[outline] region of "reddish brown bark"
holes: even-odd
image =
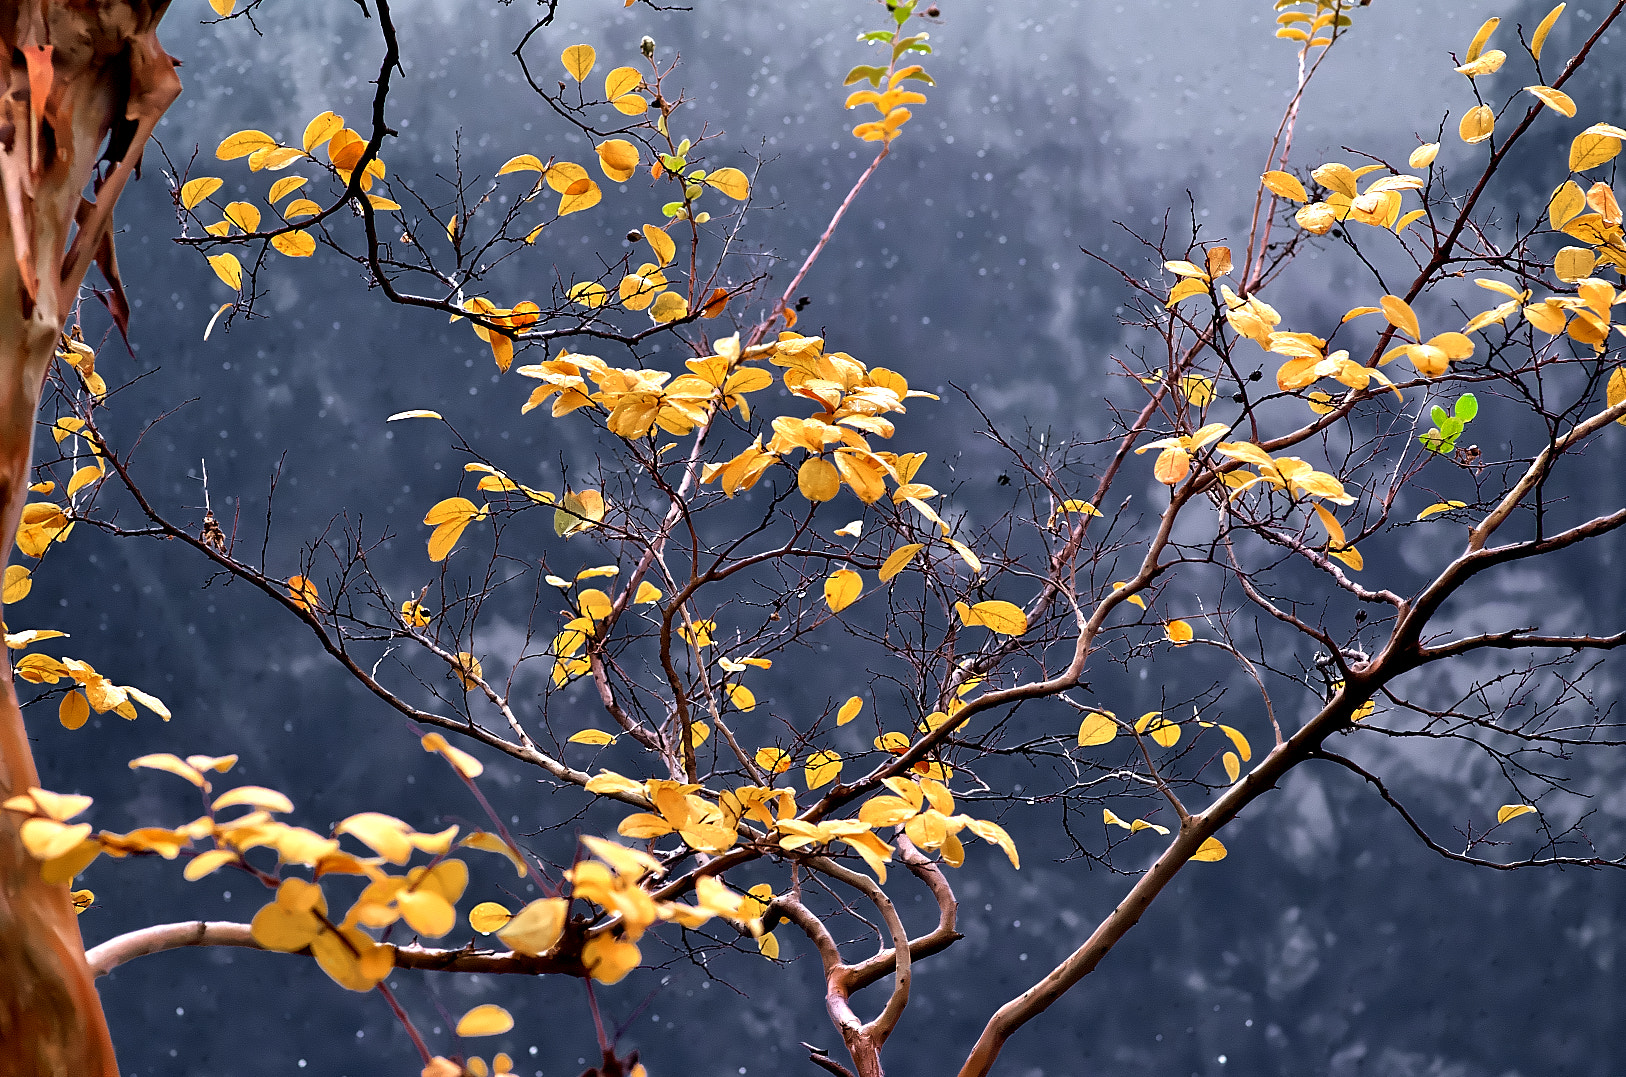
[[[0,0],[0,184],[5,212],[0,217],[0,535],[4,536],[3,568],[27,495],[33,427],[43,379],[89,264],[98,263],[110,288],[109,306],[122,329],[126,312],[111,243],[112,209],[160,116],[181,90],[172,61],[157,42],[156,28],[169,0]],[[38,864],[21,845],[16,814],[0,810],[0,1075],[10,1077],[117,1077],[116,1061],[66,886],[43,883]],[[39,784],[8,664],[0,697],[0,799]]]

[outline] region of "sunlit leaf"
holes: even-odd
[[[963,623],[969,626],[981,626],[1003,635],[1022,635],[1029,629],[1026,615],[1020,607],[1007,601],[989,600],[967,606],[963,603],[956,603],[956,609]]]
[[[745,200],[749,195],[749,180],[741,170],[731,167],[726,167],[709,173],[704,182],[733,200]]]
[[[470,927],[478,933],[488,935],[500,930],[513,919],[513,914],[505,907],[495,902],[480,902],[470,910],[468,916]]]
[[[1476,144],[1489,138],[1494,133],[1495,113],[1489,106],[1481,104],[1467,111],[1459,124],[1459,135],[1465,143]]]
[[[1165,634],[1169,641],[1177,645],[1182,645],[1189,642],[1193,638],[1194,634],[1192,627],[1188,622],[1178,619],[1168,621],[1165,625]]]
[[[1427,168],[1436,158],[1440,148],[1440,144],[1436,142],[1423,145],[1412,151],[1408,158],[1408,166],[1415,169]]]
[[[596,53],[592,46],[585,44],[578,44],[567,47],[561,55],[561,60],[568,74],[579,83],[583,83],[595,64]]]
[[[1085,716],[1079,728],[1077,742],[1080,747],[1090,747],[1108,743],[1118,735],[1118,726],[1111,715],[1099,712],[1091,712]]]
[[[1228,851],[1222,843],[1216,837],[1209,837],[1202,844],[1196,852],[1190,858],[1195,861],[1208,862],[1216,862],[1222,860],[1228,855]]]
[[[193,209],[222,186],[223,180],[216,177],[202,177],[186,182],[181,189],[181,200],[183,207],[189,210]]]
[[[241,291],[243,270],[241,264],[235,255],[230,253],[221,254],[208,256],[208,262],[221,281],[236,290]]]
[[[588,728],[575,732],[568,738],[568,742],[599,746],[610,744],[614,742],[616,737],[604,731],[592,728]]]
[[[913,543],[899,547],[890,554],[883,563],[878,574],[881,582],[888,582],[903,571],[909,564],[920,550],[924,548],[923,544]]]
[[[863,708],[863,699],[855,695],[847,699],[838,710],[837,719],[838,726],[844,725],[855,719]]]
[[[286,585],[290,599],[296,607],[306,611],[316,610],[320,608],[320,596],[314,582],[302,576],[296,575],[288,578]]]
[[[836,780],[841,772],[843,764],[840,755],[833,751],[826,750],[816,752],[809,756],[804,768],[804,774],[809,790],[818,789]]]
[[[514,1019],[507,1010],[494,1004],[487,1003],[474,1007],[460,1018],[454,1032],[461,1037],[476,1037],[498,1035],[510,1031],[514,1026]]]
[[[775,747],[765,747],[757,750],[754,757],[756,765],[762,770],[770,774],[785,773],[793,764],[793,757],[783,749]]]
[[[1559,3],[1545,16],[1537,27],[1532,36],[1529,47],[1532,57],[1539,62],[1545,41],[1565,8],[1566,3]]]
[[[1301,181],[1289,173],[1274,170],[1265,173],[1262,178],[1265,187],[1278,196],[1302,203],[1308,202],[1308,196]]]
[[[1240,762],[1236,753],[1227,750],[1222,757],[1222,762],[1229,781],[1236,782],[1240,774]]]
[[[315,251],[317,243],[311,234],[302,230],[296,230],[275,236],[271,241],[272,246],[278,251],[286,256],[299,258],[311,256]]]
[[[1505,823],[1520,816],[1537,812],[1536,808],[1527,804],[1506,804],[1499,807],[1497,817],[1498,824]]]
[[[248,156],[258,150],[277,147],[278,143],[265,132],[249,129],[239,131],[230,135],[219,144],[216,151],[217,159],[230,160]]]
[[[1524,86],[1525,90],[1533,94],[1546,105],[1566,117],[1574,117],[1576,110],[1575,103],[1568,95],[1556,89],[1541,85]]]
[[[852,604],[861,595],[863,587],[862,577],[855,571],[848,569],[838,569],[826,578],[824,585],[824,595],[827,604],[832,611],[838,613]]]

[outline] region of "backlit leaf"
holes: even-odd
[[[1478,59],[1486,43],[1501,21],[1499,17],[1490,17],[1478,29],[1471,41],[1465,56],[1465,60],[1470,63]]]
[[[561,60],[568,74],[579,83],[584,81],[594,66],[596,54],[592,46],[585,44],[578,44],[567,47],[561,55]]]
[[[792,756],[784,750],[776,747],[765,747],[757,750],[754,757],[756,765],[762,770],[770,774],[778,774],[789,770],[793,762]]]
[[[216,151],[217,159],[230,160],[248,156],[258,150],[277,147],[278,143],[266,133],[256,130],[248,129],[236,132],[230,135],[219,144]]]
[[[1224,859],[1229,854],[1226,848],[1216,837],[1208,837],[1191,857],[1192,861],[1211,862],[1216,862]]]
[[[540,159],[531,154],[522,154],[511,158],[499,168],[496,174],[501,175],[521,171],[528,171],[543,172],[546,167]]]
[[[813,753],[808,759],[804,767],[804,774],[809,790],[818,789],[836,780],[839,776],[843,765],[839,753],[827,750]]]
[[[457,1023],[455,1031],[459,1037],[475,1037],[497,1035],[510,1031],[514,1026],[514,1019],[506,1009],[490,1003],[477,1006],[466,1013]]]
[[[1415,341],[1422,341],[1419,323],[1416,315],[1403,298],[1386,294],[1380,301],[1380,307],[1389,323],[1407,334]]]
[[[1236,753],[1227,750],[1222,757],[1222,762],[1229,781],[1236,782],[1240,774],[1240,762]]]
[[[642,82],[642,77],[638,69],[628,66],[622,66],[612,70],[606,75],[604,85],[605,99],[612,101],[638,89]]]
[[[183,207],[189,210],[193,209],[222,186],[223,180],[216,177],[203,177],[186,182],[181,189],[181,200]]]
[[[302,229],[276,235],[271,241],[272,246],[278,251],[288,257],[310,257],[316,250],[316,241],[312,235]]]
[[[863,699],[858,696],[852,696],[847,699],[838,710],[837,721],[838,726],[844,725],[855,719],[862,709]]]
[[[307,125],[302,136],[302,147],[308,153],[325,144],[336,134],[344,128],[344,119],[332,111],[324,111],[312,119]]]
[[[660,266],[665,266],[671,263],[676,254],[676,245],[670,236],[664,231],[652,225],[644,225],[641,232],[650,245]]]
[[[319,593],[314,583],[303,576],[296,575],[288,578],[286,584],[290,599],[294,605],[303,610],[309,611],[320,607],[320,600]]]
[[[481,934],[489,935],[501,929],[511,921],[513,916],[507,908],[495,902],[488,902],[478,904],[469,911],[468,918],[471,928]]]
[[[1608,380],[1606,388],[1606,399],[1609,407],[1613,407],[1626,400],[1626,367],[1617,367],[1611,374]],[[1622,425],[1626,425],[1626,415],[1615,421]]]
[[[1274,194],[1301,203],[1308,202],[1308,196],[1301,181],[1290,173],[1274,170],[1265,173],[1262,177],[1263,184]]]
[[[920,550],[924,548],[923,544],[912,543],[899,547],[890,554],[883,563],[878,574],[881,581],[886,582],[891,580],[905,569]]]
[[[745,200],[749,195],[750,187],[748,178],[741,170],[731,167],[726,167],[709,173],[704,182],[733,200]]]
[[[1539,61],[1545,41],[1559,17],[1566,7],[1566,3],[1559,3],[1546,15],[1537,27],[1531,39],[1529,48],[1534,59]]]
[[[1569,156],[1569,171],[1582,172],[1598,167],[1614,159],[1620,152],[1622,141],[1620,137],[1596,130],[1602,125],[1595,125],[1575,137],[1572,141]]]
[[[1498,825],[1520,816],[1537,812],[1536,808],[1527,804],[1506,804],[1499,807],[1497,817]]]
[[[229,253],[221,254],[208,256],[208,262],[218,277],[229,286],[236,290],[241,291],[243,269],[236,255]]]
[[[1467,507],[1465,502],[1452,500],[1454,501],[1438,502],[1429,506],[1417,515],[1416,521],[1427,520],[1430,516],[1445,512],[1453,509]]]
[[[1182,645],[1190,641],[1194,635],[1192,627],[1188,622],[1178,619],[1168,621],[1165,625],[1165,633],[1169,641],[1177,645]]]
[[[610,744],[615,741],[616,737],[599,729],[589,728],[578,731],[568,738],[568,742],[600,746]]]
[[[1408,166],[1415,169],[1427,168],[1436,158],[1440,148],[1440,144],[1436,142],[1423,145],[1412,151],[1408,158]]]
[[[825,600],[832,611],[838,613],[852,604],[861,595],[863,587],[862,577],[855,571],[848,569],[839,569],[826,578],[824,585]]]
[[[1093,711],[1085,716],[1079,728],[1077,742],[1079,746],[1087,747],[1105,744],[1113,740],[1118,735],[1118,725],[1110,715]]]
[[[963,623],[969,626],[981,626],[1003,635],[1022,635],[1029,629],[1026,615],[1020,607],[1010,602],[999,600],[990,600],[977,603],[968,607],[961,603],[955,605]]]

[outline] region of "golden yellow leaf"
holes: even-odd
[[[1459,135],[1465,143],[1476,144],[1489,138],[1494,131],[1495,113],[1489,106],[1481,104],[1467,111],[1459,124]]]
[[[216,177],[203,177],[186,182],[181,189],[181,200],[183,207],[189,210],[193,209],[222,186],[223,180]]]
[[[839,569],[829,575],[824,584],[824,594],[827,604],[832,611],[838,613],[849,606],[860,597],[863,587],[862,577],[855,571],[848,569]]]
[[[542,161],[533,154],[521,154],[511,158],[499,168],[496,174],[501,175],[521,171],[529,171],[544,172],[546,168]]]
[[[592,180],[587,180],[585,188],[575,193],[567,193],[562,195],[558,210],[558,215],[562,216],[588,209],[597,204],[602,198],[602,191]]]
[[[477,1006],[466,1013],[457,1023],[454,1033],[461,1037],[473,1037],[497,1035],[510,1031],[514,1026],[514,1020],[508,1011],[499,1006],[490,1003]]]
[[[625,115],[640,115],[648,111],[648,101],[639,94],[627,94],[613,100],[610,104]]]
[[[514,951],[534,956],[544,953],[555,945],[563,933],[569,902],[563,898],[544,898],[529,903],[515,915],[496,935]]]
[[[1527,804],[1506,804],[1499,807],[1497,817],[1498,825],[1520,816],[1537,812],[1536,808]]]
[[[324,111],[316,116],[307,124],[302,136],[302,147],[308,153],[325,144],[336,134],[344,128],[344,119],[331,111]]]
[[[1077,742],[1079,746],[1087,747],[1105,744],[1116,738],[1118,731],[1117,723],[1110,714],[1099,712],[1091,712],[1085,716],[1079,728]]]
[[[209,0],[210,5],[217,14],[222,17],[229,16],[233,11],[235,4],[235,0]]]
[[[578,44],[567,47],[561,55],[561,60],[568,74],[579,83],[583,82],[594,66],[596,54],[592,46],[585,44]]]
[[[608,178],[616,182],[624,182],[632,177],[639,164],[639,152],[636,145],[624,139],[609,139],[595,147],[603,171]]]
[[[610,744],[615,741],[616,737],[599,729],[587,728],[576,732],[568,738],[568,742],[600,746]]]
[[[1417,515],[1416,520],[1421,521],[1426,519],[1433,515],[1453,509],[1467,507],[1465,502],[1452,500],[1454,501],[1438,502],[1429,506]],[[1624,418],[1621,422],[1626,423]]]
[[[1501,21],[1499,17],[1490,17],[1478,29],[1471,41],[1465,56],[1465,60],[1471,63],[1479,58],[1484,46]]]
[[[275,236],[271,241],[272,246],[278,251],[288,257],[310,257],[317,247],[314,237],[301,229]]]
[[[899,547],[890,554],[883,563],[878,574],[881,582],[889,582],[906,568],[918,552],[924,548],[923,544],[913,543]]]
[[[658,264],[663,267],[671,263],[676,254],[676,246],[674,240],[664,231],[652,225],[643,225],[642,232],[656,256]]]
[[[1574,117],[1576,110],[1575,103],[1568,95],[1556,89],[1541,85],[1525,86],[1525,90],[1533,94],[1546,105],[1566,117]]]
[[[278,143],[266,133],[257,130],[247,129],[232,133],[218,145],[216,152],[217,159],[231,160],[247,156],[262,149],[277,147]]]
[[[1007,601],[989,600],[967,606],[962,603],[956,603],[956,609],[963,623],[969,626],[981,626],[1003,635],[1022,635],[1029,629],[1026,615],[1020,607]]]
[[[1180,740],[1182,733],[1180,726],[1162,717],[1160,711],[1151,711],[1142,715],[1136,722],[1134,727],[1137,733],[1146,733],[1161,747],[1173,747]]]
[[[816,752],[809,756],[804,768],[804,774],[809,791],[818,789],[836,780],[841,772],[843,766],[840,755],[834,751],[826,750]]]
[[[793,762],[791,755],[784,750],[776,747],[765,747],[757,750],[754,756],[757,767],[770,774],[779,774],[789,770]]]
[[[4,576],[3,592],[0,592],[0,603],[9,605],[20,601],[30,593],[32,587],[31,572],[28,568],[18,565],[13,565],[6,568]]]
[[[1223,755],[1222,762],[1229,781],[1236,782],[1240,774],[1240,762],[1236,753],[1227,750]]]
[[[476,758],[467,752],[450,744],[442,733],[432,732],[421,737],[421,746],[425,752],[442,755],[463,777],[470,779],[480,776],[483,772],[483,764]]]
[[[1192,861],[1211,862],[1216,862],[1224,859],[1229,854],[1224,845],[1216,837],[1208,837],[1191,857]]]
[[[1308,196],[1301,181],[1287,172],[1272,170],[1262,175],[1262,183],[1275,195],[1301,203],[1308,202]]]
[[[282,212],[284,220],[291,220],[297,217],[318,215],[321,211],[321,206],[308,198],[300,198],[289,203]]]
[[[294,605],[303,610],[309,611],[315,609],[320,609],[320,598],[319,593],[314,583],[302,576],[296,575],[288,578],[286,584],[290,598]]]
[[[606,934],[591,937],[582,949],[582,962],[594,980],[609,985],[616,984],[641,962],[641,954],[635,943]]]
[[[839,473],[832,462],[822,457],[810,456],[798,468],[798,489],[805,498],[812,502],[823,502],[833,499],[840,490],[840,480]]]
[[[861,711],[863,706],[863,699],[855,695],[847,699],[838,710],[837,719],[838,726],[844,725],[855,719]]]
[[[638,89],[642,82],[642,77],[638,69],[628,66],[622,66],[611,70],[606,76],[604,85],[605,99],[612,101]]]
[[[754,709],[756,705],[756,698],[749,688],[742,684],[735,683],[728,686],[727,690],[730,700],[736,709],[742,712],[748,712]]]
[[[749,180],[741,170],[731,167],[726,167],[709,173],[704,182],[733,200],[745,200],[749,195]]]
[[[236,256],[230,253],[221,254],[208,256],[208,262],[215,273],[226,284],[236,290],[241,291],[242,277],[243,271],[240,263]]]
[[[289,176],[278,180],[270,188],[267,197],[267,202],[273,205],[281,199],[304,185],[307,181],[306,177],[296,176]]]
[[[1610,125],[1599,124],[1586,129],[1572,140],[1569,156],[1569,171],[1582,172],[1598,167],[1611,161],[1620,153],[1622,138],[1608,132]]]
[[[1242,761],[1250,761],[1252,753],[1251,747],[1245,735],[1233,727],[1221,724],[1219,727],[1233,743]]]
[[[1533,58],[1539,62],[1545,41],[1557,20],[1566,7],[1566,3],[1559,3],[1546,15],[1537,27],[1531,39],[1529,47]]]
[[[465,690],[471,691],[479,687],[479,682],[483,677],[482,663],[470,653],[460,651],[456,656],[452,671],[456,676]]]
[[[1416,314],[1405,300],[1397,296],[1385,295],[1380,301],[1380,307],[1389,323],[1407,334],[1415,341],[1422,341],[1419,323]]]
[[[1168,621],[1165,625],[1165,633],[1169,641],[1177,645],[1182,645],[1189,642],[1194,636],[1192,626],[1184,620],[1176,619]]]
[[[240,228],[244,233],[250,233],[256,230],[261,219],[261,214],[258,208],[247,202],[239,201],[232,201],[226,206],[223,212],[224,217]]]
[[[1554,273],[1561,281],[1572,283],[1591,276],[1597,263],[1597,256],[1591,248],[1567,246],[1555,253],[1553,265]]]
[[[651,316],[656,323],[667,323],[686,317],[689,312],[687,302],[682,295],[674,291],[664,291],[656,297],[650,309]]]
[[[233,806],[247,806],[275,813],[288,813],[293,811],[293,804],[285,795],[278,791],[257,786],[241,786],[230,790],[215,799],[210,810],[216,813]]]
[[[488,901],[480,903],[470,910],[468,916],[470,927],[478,933],[488,935],[498,931],[512,921],[513,915],[508,909],[500,904]]]

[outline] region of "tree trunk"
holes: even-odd
[[[5,212],[0,218],[0,538],[3,569],[27,497],[33,424],[46,372],[90,262],[98,263],[108,286],[107,306],[122,332],[128,314],[111,246],[112,209],[160,116],[181,90],[172,61],[158,43],[155,30],[169,0],[0,0],[0,87],[0,180]],[[116,1061],[66,885],[45,884],[37,863],[21,845],[18,814],[0,811],[0,1077],[119,1077]],[[39,785],[8,663],[0,699],[0,799]]]

